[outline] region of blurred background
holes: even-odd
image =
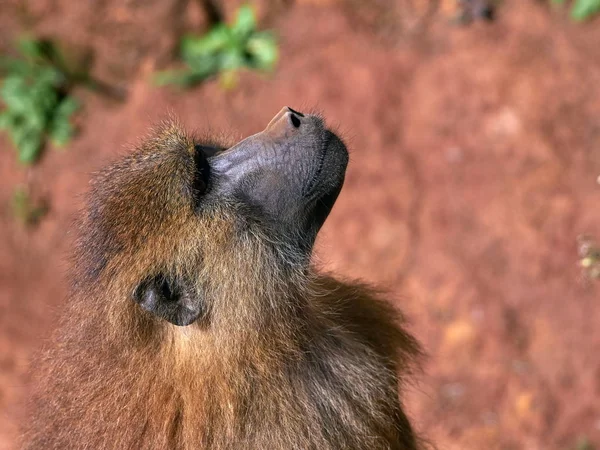
[[[389,289],[428,354],[422,371],[406,394],[406,405],[417,429],[440,449],[544,449],[589,450],[600,447],[600,212],[600,30],[600,1],[512,0],[258,0],[249,2],[206,0],[0,0],[0,396],[0,449],[14,450],[18,405],[28,394],[27,360],[47,337],[65,300],[71,220],[76,216],[91,173],[129,150],[155,122],[174,112],[190,130],[224,132],[236,139],[260,131],[284,104],[301,111],[317,108],[346,140],[352,154],[346,185],[317,243],[317,264],[347,277],[359,277]]]

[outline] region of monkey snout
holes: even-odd
[[[264,134],[269,136],[274,139],[284,138],[290,136],[293,131],[301,127],[301,126],[304,121],[304,114],[298,112],[289,107],[285,107],[281,109],[269,123],[263,132]]]

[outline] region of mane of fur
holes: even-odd
[[[35,418],[26,425],[25,449],[347,449],[416,449],[415,439],[397,396],[419,350],[415,341],[402,328],[402,318],[373,291],[364,285],[339,281],[314,270],[255,223],[240,224],[235,204],[215,209],[202,220],[192,220],[193,211],[182,203],[166,209],[165,202],[177,201],[166,179],[161,181],[167,192],[156,192],[153,176],[128,179],[134,166],[144,168],[146,153],[166,145],[179,147],[182,159],[194,142],[173,125],[144,143],[140,154],[103,172],[93,184],[89,207],[82,222],[68,312],[59,331],[54,348],[46,353],[41,379],[34,401]],[[189,327],[178,327],[152,317],[131,300],[132,289],[143,275],[158,269],[194,277],[209,307],[206,317]],[[129,214],[142,189],[150,190],[145,201],[157,209],[152,217],[138,210],[129,221],[118,215]]]

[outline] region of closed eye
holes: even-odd
[[[196,203],[200,200],[200,196],[204,194],[209,187],[210,181],[211,169],[208,160],[209,155],[207,149],[215,149],[212,147],[206,147],[199,145],[195,145],[194,159],[195,169],[193,185],[193,190]]]
[[[195,147],[196,152],[200,151],[208,158],[212,157],[224,150],[225,149],[215,146],[210,146],[198,144]]]

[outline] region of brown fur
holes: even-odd
[[[47,353],[31,420],[26,426],[25,449],[416,449],[416,441],[398,398],[398,389],[419,351],[416,342],[401,327],[400,317],[368,287],[319,274],[308,264],[304,264],[284,245],[275,245],[264,228],[251,221],[239,221],[244,215],[238,204],[214,206],[198,217],[188,200],[191,172],[188,167],[194,142],[172,123],[162,127],[130,156],[100,174],[93,183],[88,208],[81,225],[68,312],[53,348]],[[158,270],[198,280],[196,288],[207,299],[208,311],[197,323],[180,328],[151,316],[130,299],[138,280]]]

